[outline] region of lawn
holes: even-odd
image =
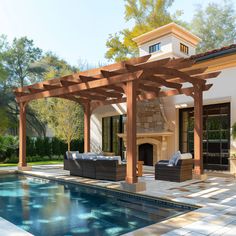
[[[53,161],[44,161],[30,162],[26,163],[31,166],[36,165],[42,165],[57,164],[61,164],[64,162],[59,160],[55,160]],[[0,167],[15,166],[17,166],[17,163],[0,163]]]

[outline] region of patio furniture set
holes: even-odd
[[[79,176],[89,178],[102,180],[119,181],[125,180],[126,174],[126,161],[121,161],[121,156],[103,156],[105,155],[90,152],[86,153],[80,153],[77,151],[72,152],[66,152],[64,159],[64,169],[70,171],[70,175]],[[173,155],[170,160],[162,160],[156,163],[155,168],[155,180],[164,180],[168,181],[181,182],[192,179],[193,160],[191,153],[181,154],[179,151]]]

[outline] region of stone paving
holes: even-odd
[[[154,180],[154,175],[149,171],[140,178],[141,181],[145,181],[147,186],[147,190],[139,194],[141,194],[164,198],[183,203],[187,203],[201,206],[201,208],[177,217],[166,220],[126,234],[126,236],[139,236],[143,235],[154,236],[160,235],[171,236],[182,235],[190,236],[200,235],[198,236],[206,235],[215,236],[217,235],[236,236],[236,179],[230,176],[226,177],[209,176],[207,180],[203,181],[195,180],[187,181],[182,183],[178,183],[163,181],[158,181]],[[58,179],[75,183],[79,183],[95,185],[107,188],[120,188],[119,182],[114,182],[95,180],[78,177],[69,176],[69,172],[62,170],[60,166],[55,167],[51,166],[45,167],[35,166],[32,171],[24,172],[32,175],[50,178],[51,179]]]
[[[29,233],[18,227],[10,222],[6,220],[1,217],[0,218],[0,235],[3,236],[33,236],[33,235]]]

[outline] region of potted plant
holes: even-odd
[[[236,175],[236,152],[234,151],[235,152],[230,152],[230,159],[229,157],[230,165],[230,173],[234,175],[235,177]],[[236,140],[236,123],[234,123],[234,125],[232,127],[232,136],[233,140]]]

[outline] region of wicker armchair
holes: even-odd
[[[181,182],[192,179],[193,159],[180,159],[179,161],[178,159],[177,165],[173,166],[168,166],[169,161],[168,160],[160,161],[155,165],[155,178],[156,180],[160,180],[176,182]]]

